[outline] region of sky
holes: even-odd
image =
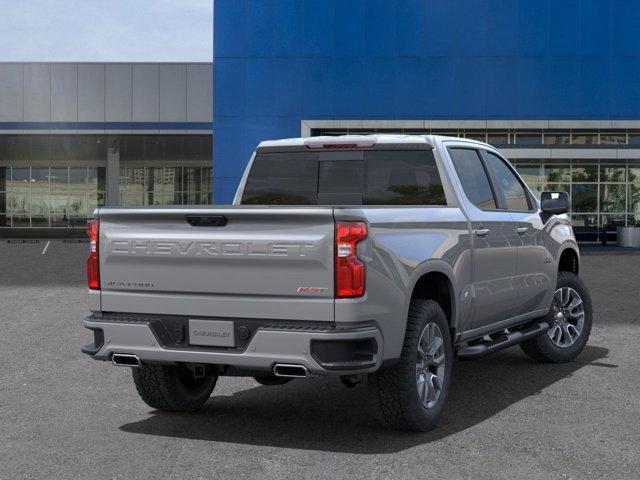
[[[213,0],[0,0],[0,61],[34,61],[109,62],[113,61],[140,62],[211,62],[213,55]]]

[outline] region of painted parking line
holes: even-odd
[[[50,244],[50,240],[49,242],[48,240],[42,252],[42,255],[45,255],[48,248]]]

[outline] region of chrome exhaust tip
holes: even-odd
[[[276,377],[299,378],[304,378],[309,376],[308,370],[305,366],[301,365],[289,364],[276,364],[273,368],[273,372]]]
[[[137,355],[132,354],[118,353],[114,353],[111,358],[113,365],[117,366],[136,367],[141,367],[141,362]]]

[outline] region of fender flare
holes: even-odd
[[[458,326],[458,299],[459,293],[457,290],[453,268],[446,262],[440,259],[428,259],[413,270],[410,283],[410,287],[407,291],[403,318],[405,322],[404,328],[406,328],[406,320],[408,316],[409,308],[413,292],[419,280],[425,275],[431,273],[438,273],[442,274],[448,279],[451,297],[451,315],[450,324],[451,328],[457,330]]]

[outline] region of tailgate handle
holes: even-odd
[[[199,216],[186,216],[188,223],[193,226],[204,227],[224,227],[227,223],[227,218],[223,215],[203,215]]]

